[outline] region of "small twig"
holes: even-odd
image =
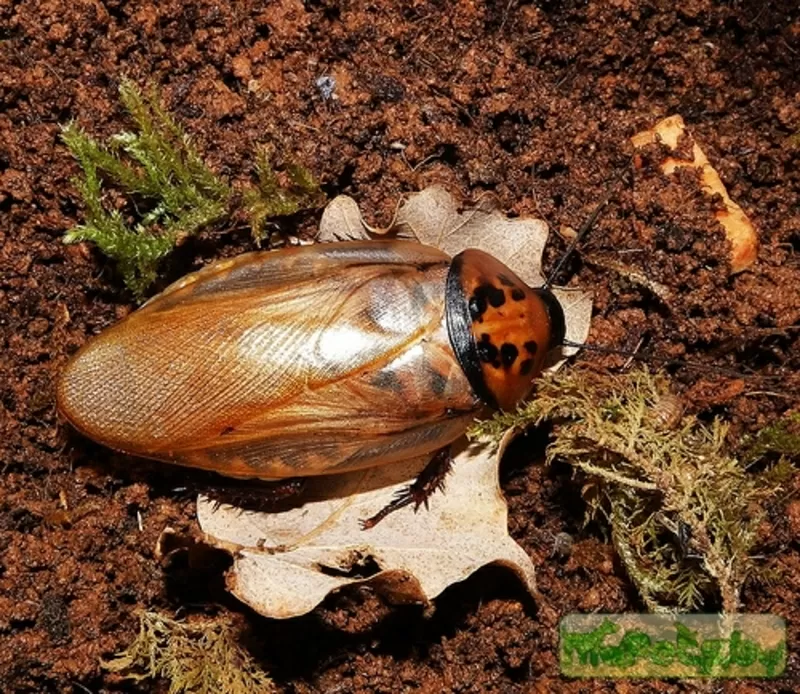
[[[670,289],[665,285],[652,279],[638,269],[630,267],[611,258],[593,256],[584,256],[586,262],[615,272],[627,279],[632,283],[645,288],[664,302],[666,308],[671,308],[669,301],[673,298]]]
[[[502,16],[502,20],[499,28],[499,32],[502,32],[506,24],[508,19],[509,13],[513,4],[514,4],[514,0],[508,0]]]
[[[617,173],[611,182],[606,193],[580,228],[575,237],[569,246],[547,278],[544,287],[551,287],[566,262],[575,250],[578,244],[594,225],[602,211],[616,193],[617,184],[625,177],[628,172],[627,167],[623,167]]]
[[[401,156],[404,161],[410,169],[414,173],[424,166],[432,161],[439,159],[442,155],[441,151],[430,155],[415,165],[412,165],[406,157],[404,152],[401,152]]]
[[[741,394],[747,396],[755,396],[764,395],[782,398],[790,400],[800,400],[800,394],[782,393],[783,392],[760,390],[762,391],[748,391]]]
[[[626,486],[647,491],[659,491],[660,488],[654,483],[640,481],[625,476],[593,465],[588,463],[580,463],[581,469],[590,474],[596,475]]]

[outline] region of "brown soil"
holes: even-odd
[[[800,320],[800,137],[800,12],[795,1],[715,3],[711,0],[577,1],[353,2],[278,0],[265,9],[262,3],[34,0],[0,5],[0,668],[0,690],[10,692],[145,691],[102,672],[99,660],[127,645],[137,629],[136,609],[238,614],[253,652],[286,691],[611,691],[610,684],[561,681],[556,661],[557,619],[566,612],[638,610],[642,607],[598,527],[581,527],[583,504],[568,471],[534,464],[543,442],[525,439],[504,473],[512,533],[539,565],[540,597],[530,602],[514,579],[499,569],[485,570],[442,595],[431,618],[412,608],[390,608],[367,590],[338,595],[309,617],[277,623],[250,614],[221,590],[221,568],[161,567],[153,548],[164,526],[188,531],[194,523],[194,501],[178,491],[187,473],[118,456],[71,433],[54,414],[53,382],[66,360],[90,336],[131,310],[131,302],[106,260],[87,246],[64,247],[61,234],[81,220],[80,202],[69,178],[79,171],[59,139],[59,126],[73,118],[93,133],[106,136],[127,126],[116,95],[120,75],[161,84],[164,97],[216,171],[234,180],[250,177],[256,145],[270,142],[282,156],[304,163],[320,178],[327,194],[350,193],[377,223],[388,223],[399,195],[437,181],[473,200],[489,190],[510,213],[540,215],[555,229],[580,226],[631,154],[628,137],[668,114],[681,113],[729,189],[759,227],[762,249],[754,271],[729,277],[722,238],[704,214],[667,225],[660,196],[697,193],[696,180],[683,180],[667,191],[624,184],[570,265],[571,283],[596,289],[595,342],[633,349],[643,336],[652,350],[730,369],[733,375],[676,368],[676,387],[690,389],[694,411],[725,415],[739,434],[757,430],[794,405],[800,388],[797,332],[780,331]],[[721,691],[800,691],[800,553],[795,508],[783,504],[771,511],[760,552],[774,579],[750,583],[743,594],[746,611],[781,613],[790,625],[788,672],[778,682],[723,683]],[[214,258],[252,248],[246,232],[207,233],[185,245],[165,267],[165,282]],[[612,255],[672,290],[668,305],[598,260]],[[693,690],[694,685],[631,682],[618,687],[629,692]],[[571,553],[554,552],[554,538],[565,531],[574,537]],[[335,98],[326,98],[316,81],[326,75],[335,80]],[[554,236],[546,262],[563,253],[564,242]],[[308,232],[319,217],[311,214],[293,221]]]

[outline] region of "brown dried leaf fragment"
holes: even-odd
[[[227,578],[228,590],[259,613],[274,618],[287,618],[311,612],[329,593],[349,584],[369,584],[393,603],[428,603],[450,585],[488,564],[501,564],[513,570],[531,592],[535,586],[534,566],[525,552],[507,533],[507,510],[498,481],[498,461],[505,444],[499,450],[485,446],[462,447],[457,455],[444,492],[433,495],[428,510],[408,508],[391,515],[369,531],[361,530],[361,521],[377,512],[425,466],[425,460],[311,480],[310,502],[280,513],[252,513],[226,506],[217,507],[203,496],[198,502],[198,520],[210,543],[233,554],[234,564]]]
[[[666,176],[671,176],[678,168],[690,167],[699,171],[703,190],[708,196],[719,195],[725,207],[717,211],[715,215],[725,232],[731,247],[731,255],[730,260],[732,272],[737,273],[747,269],[756,261],[758,252],[758,239],[756,230],[740,206],[731,199],[717,172],[687,129],[681,115],[674,115],[660,121],[651,129],[638,133],[631,138],[632,145],[638,150],[652,144],[661,143],[676,155],[665,158],[659,166]],[[679,156],[679,145],[681,151],[688,151],[691,157],[686,159]]]

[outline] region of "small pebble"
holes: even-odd
[[[47,333],[50,327],[49,321],[43,317],[39,317],[32,320],[28,325],[28,332],[31,337],[36,338],[41,337]]]
[[[569,556],[572,550],[573,538],[569,533],[564,532],[560,532],[555,535],[552,550],[552,556],[557,557],[564,558]]]
[[[323,100],[327,101],[333,98],[336,86],[336,81],[332,76],[324,75],[319,77],[315,80],[315,84]]]

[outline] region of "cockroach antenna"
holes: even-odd
[[[740,371],[675,357],[662,357],[647,351],[641,353],[638,348],[634,350],[627,350],[563,339],[560,343],[562,347],[578,348],[604,354],[624,356],[630,359],[652,363],[658,363],[665,367],[675,367],[692,369],[735,378],[757,377],[767,381],[778,380],[779,376],[772,377]],[[629,167],[622,167],[616,174],[609,185],[607,191],[578,231],[565,252],[558,261],[543,285],[542,289],[550,289],[568,259],[594,225],[603,209],[613,198],[617,191],[617,186],[627,175]],[[800,326],[789,326],[784,332],[800,329]],[[800,400],[800,394],[790,394],[791,399]]]
[[[766,383],[780,382],[783,377],[779,375],[764,375],[753,372],[727,368],[685,359],[681,357],[664,357],[645,351],[627,350],[588,343],[584,343],[568,340],[564,340],[561,344],[565,347],[577,348],[603,354],[623,356],[633,360],[641,361],[649,364],[654,363],[667,367],[683,368],[703,372],[716,374],[724,377],[741,379],[754,378]],[[789,393],[779,389],[774,394],[785,396],[791,399],[800,401],[800,393]]]
[[[689,361],[682,358],[668,357],[663,357],[647,352],[642,352],[609,347],[595,344],[578,342],[565,339],[562,343],[564,347],[569,347],[582,349],[603,354],[623,356],[632,359],[643,361],[648,363],[652,362],[659,363],[665,366],[677,366],[715,372],[721,375],[740,377],[746,375],[741,372],[698,362]]]
[[[617,173],[609,186],[608,190],[590,215],[581,226],[574,238],[547,278],[542,288],[549,289],[552,285],[566,262],[575,250],[578,245],[594,225],[603,209],[610,201],[616,193],[617,184],[622,181],[628,171],[627,167],[623,167]]]

